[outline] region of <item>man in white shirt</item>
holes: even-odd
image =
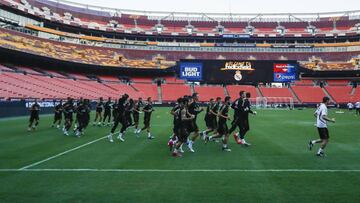
[[[347,105],[349,111],[353,110],[354,106],[350,101]]]
[[[360,115],[360,102],[356,102],[355,105],[356,111],[356,115]]]
[[[324,150],[329,140],[329,134],[327,126],[327,121],[335,123],[335,118],[330,118],[328,117],[328,113],[327,106],[330,100],[329,97],[324,97],[322,102],[317,109],[314,114],[314,115],[317,119],[317,123],[316,124],[320,138],[321,139],[313,140],[309,141],[308,146],[311,151],[315,143],[321,143],[320,147],[317,153],[317,156],[322,157],[326,156],[325,155]]]

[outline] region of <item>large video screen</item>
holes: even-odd
[[[260,83],[281,82],[283,83],[290,82],[297,79],[298,75],[297,70],[299,64],[295,61],[273,60],[181,60],[179,64],[179,75],[181,79],[191,81],[200,81],[210,83]]]

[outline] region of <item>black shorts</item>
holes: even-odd
[[[206,127],[209,128],[210,128],[211,124],[211,122],[209,121],[211,121],[209,117],[207,115],[204,120],[205,120]]]
[[[217,127],[217,124],[216,117],[210,117],[206,120],[206,124],[207,128],[214,129],[218,128]]]
[[[38,113],[34,114],[35,113],[31,113],[29,121],[32,122],[35,120],[39,120],[39,114]]]
[[[149,118],[145,117],[144,120],[144,125],[147,127],[151,126],[150,125],[150,116]]]
[[[250,130],[249,121],[247,118],[245,119],[243,119],[242,124],[241,124],[244,130],[246,131]]]
[[[187,129],[188,128],[182,127],[178,127],[177,130],[176,136],[177,136],[179,141],[184,143],[186,142],[189,135],[189,133]]]
[[[113,116],[114,121],[117,117],[118,113],[115,111],[114,110],[112,114]]]
[[[195,132],[200,130],[199,129],[196,123],[196,120],[191,120],[189,123],[188,129],[189,133]]]
[[[57,120],[63,119],[62,118],[62,113],[55,113],[54,115],[54,119]]]
[[[329,133],[327,128],[318,128],[318,131],[320,139],[323,139],[321,140],[325,139],[329,139],[330,137],[329,138]]]
[[[134,122],[137,123],[139,122],[139,113],[133,113]]]
[[[98,113],[102,113],[102,108],[97,108],[96,111]]]
[[[72,123],[73,119],[73,113],[65,113],[64,116],[66,120],[70,120]]]
[[[223,135],[228,134],[228,127],[226,121],[219,121],[217,131],[220,135]]]

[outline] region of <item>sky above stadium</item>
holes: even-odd
[[[92,5],[102,6],[114,8],[148,11],[180,11],[191,12],[224,13],[287,13],[320,12],[339,11],[360,10],[360,0],[343,0],[339,2],[330,0],[254,0],[68,0],[70,1]]]

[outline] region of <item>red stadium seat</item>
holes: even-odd
[[[199,101],[204,102],[209,101],[211,98],[216,99],[216,97],[220,97],[223,99],[225,96],[224,88],[221,86],[195,86],[195,92],[199,94]]]
[[[184,96],[185,95],[190,95],[191,93],[191,91],[190,86],[182,84],[164,84],[161,86],[162,92],[162,100],[165,101],[175,101],[180,97]]]
[[[315,86],[316,87],[310,86],[293,86],[290,88],[292,88],[294,92],[298,97],[302,103],[319,103],[321,102],[323,97],[326,96],[326,95],[323,90],[319,87]]]

